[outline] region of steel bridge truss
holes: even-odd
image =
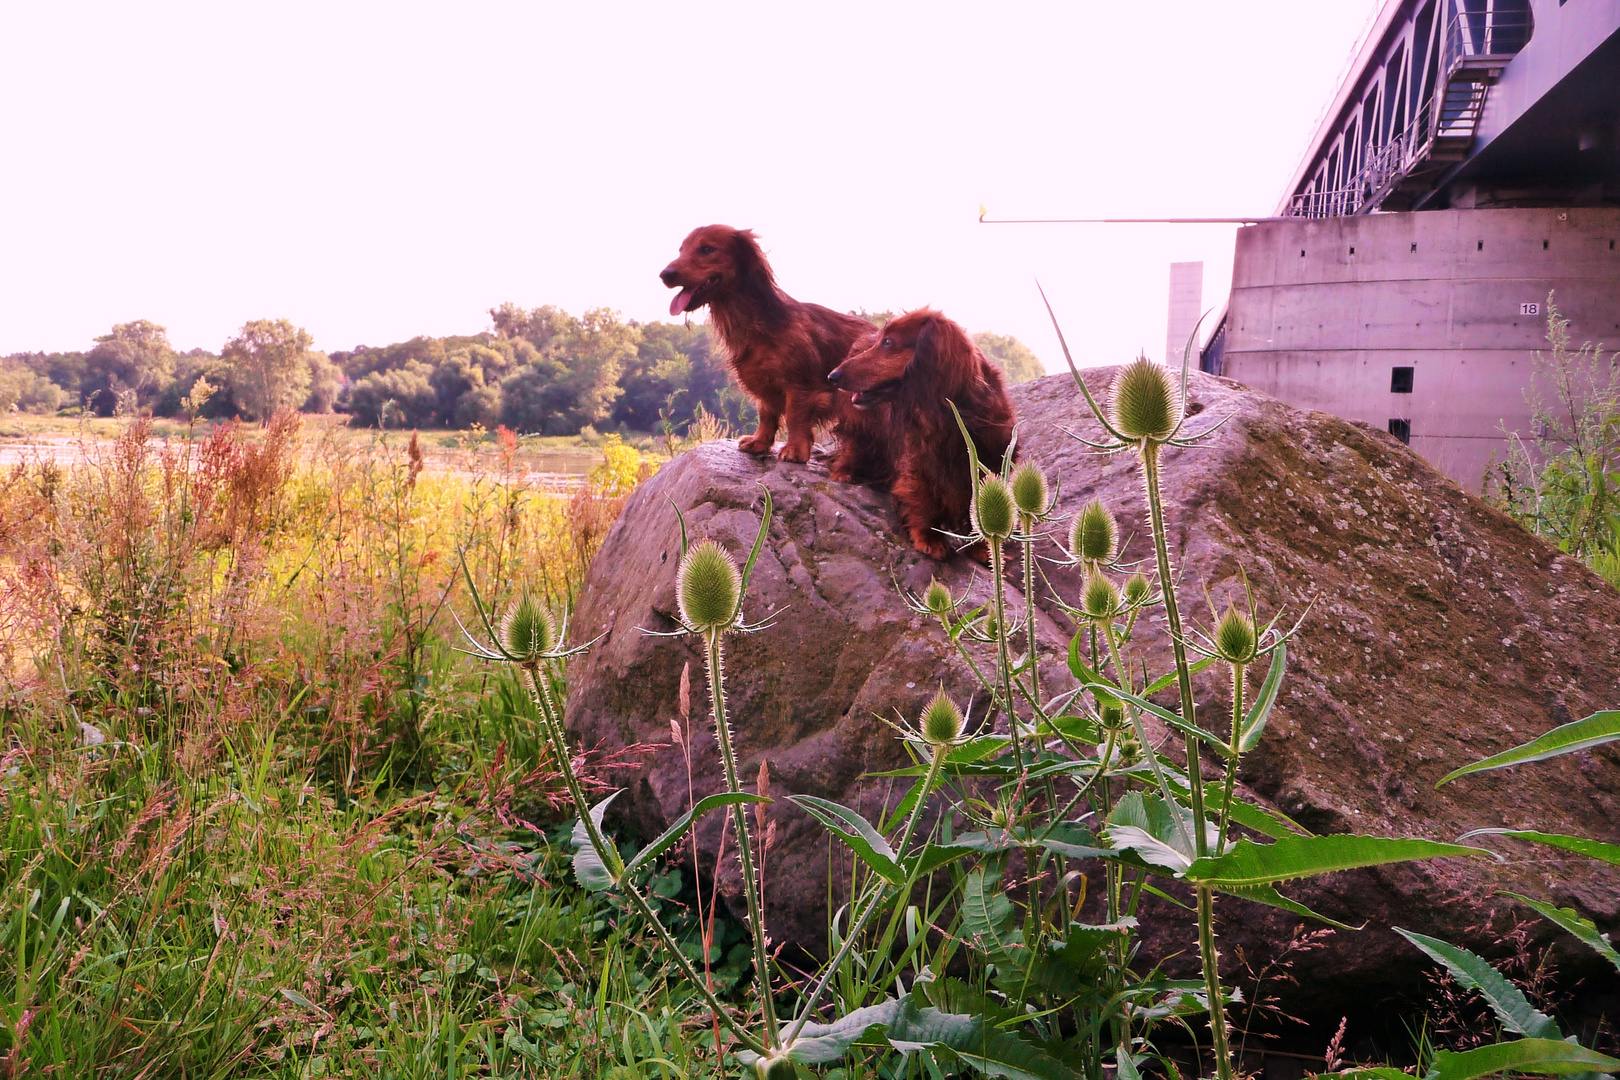
[[[1282,212],[1289,216],[1316,218],[1415,208],[1427,198],[1450,169],[1468,156],[1489,89],[1509,62],[1529,40],[1534,29],[1529,0],[1407,0],[1404,19],[1397,18],[1385,30],[1374,60],[1349,74],[1357,93],[1316,145],[1307,170]]]

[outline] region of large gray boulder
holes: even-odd
[[[1388,435],[1320,413],[1301,411],[1217,377],[1194,376],[1192,431],[1230,417],[1199,449],[1168,451],[1164,493],[1184,612],[1205,613],[1202,589],[1233,596],[1243,568],[1264,610],[1309,611],[1266,739],[1244,762],[1245,793],[1321,833],[1352,831],[1450,840],[1476,827],[1534,828],[1620,842],[1620,757],[1611,747],[1434,789],[1444,772],[1620,701],[1620,595],[1588,571],[1461,490]],[[936,626],[908,611],[897,590],[920,591],[932,576],[984,599],[987,573],[967,559],[936,564],[908,548],[887,495],[830,481],[822,465],[791,466],[744,456],[730,443],[711,443],[680,456],[636,492],[593,563],[573,624],[578,639],[606,635],[569,673],[568,724],[587,745],[669,741],[683,664],[693,664],[693,775],[673,744],[625,777],[624,825],[650,835],[719,783],[697,643],[639,633],[673,628],[679,506],[694,537],[711,536],[744,553],[768,488],[778,512],[754,578],[746,616],[781,612],[771,629],[730,639],[727,681],[745,777],[769,760],[772,792],[820,794],[875,815],[900,792],[864,775],[908,761],[885,718],[912,717],[939,684],[966,698],[973,684]],[[1620,925],[1620,874],[1575,857],[1501,841],[1505,863],[1455,859],[1335,875],[1284,890],[1307,904],[1367,930],[1336,935],[1325,949],[1295,957],[1291,1010],[1318,1016],[1363,1013],[1418,986],[1426,961],[1387,928],[1399,925],[1492,952],[1496,935],[1485,926],[1495,890],[1507,889],[1578,908],[1608,930]],[[1098,457],[1064,433],[1101,437],[1067,375],[1014,387],[1023,452],[1061,478],[1062,521],[1095,496],[1117,511],[1135,558],[1149,557],[1140,474],[1130,456]],[[777,831],[767,862],[768,919],[775,939],[823,949],[828,895],[842,895],[823,830],[781,798],[769,810]],[[1225,952],[1262,964],[1300,920],[1231,899],[1218,906]],[[1143,911],[1150,955],[1188,948],[1184,915],[1163,907]],[[1056,673],[1071,629],[1043,594],[1041,640]],[[1198,690],[1206,725],[1226,723],[1227,688],[1209,672]],[[1145,625],[1132,645],[1157,672],[1169,664],[1161,625]],[[1072,570],[1047,567],[1052,587],[1073,601],[1080,585]],[[720,824],[713,816],[699,836],[711,861]],[[1085,374],[1095,393],[1106,388],[1111,368]],[[721,887],[734,896],[741,881],[725,866]],[[1566,970],[1588,963],[1579,951],[1567,952]]]

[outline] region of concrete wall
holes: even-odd
[[[1292,403],[1386,428],[1391,418],[1410,421],[1412,447],[1464,487],[1477,491],[1490,461],[1505,452],[1504,428],[1529,434],[1530,409],[1525,400],[1534,351],[1545,347],[1547,296],[1554,289],[1559,310],[1572,321],[1572,339],[1620,347],[1620,208],[1435,210],[1431,211],[1263,223],[1239,230],[1221,373]],[[1392,368],[1413,367],[1412,393],[1391,393]]]

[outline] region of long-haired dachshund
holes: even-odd
[[[816,427],[831,423],[840,445],[830,471],[835,480],[886,484],[892,474],[888,413],[858,412],[828,381],[828,376],[859,339],[874,332],[871,322],[814,304],[798,302],[780,289],[753,232],[719,225],[696,228],[682,243],[678,257],[659,274],[667,288],[681,288],[669,306],[672,317],[707,305],[733,371],[758,408],[759,426],[754,435],[739,439],[739,449],[762,455],[772,449],[779,425],[785,421],[788,435],[778,457],[783,461],[803,463],[809,459]]]
[[[1015,418],[1001,369],[986,359],[960,325],[931,308],[913,310],[885,325],[873,341],[865,342],[828,376],[832,384],[853,394],[853,405],[862,410],[888,405],[900,449],[892,490],[914,547],[935,559],[946,559],[951,552],[939,528],[966,533],[971,495],[970,459],[950,404],[956,404],[982,462],[999,465],[1012,437]]]

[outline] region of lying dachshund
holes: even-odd
[[[915,549],[937,559],[947,559],[951,551],[938,529],[967,533],[971,492],[970,459],[950,403],[954,403],[973,439],[980,461],[999,465],[1012,437],[1015,418],[1001,369],[983,356],[962,327],[936,310],[925,308],[907,313],[884,326],[873,341],[864,342],[827,377],[832,384],[851,393],[855,408],[875,411],[887,406],[898,450],[897,471],[891,488]]]

